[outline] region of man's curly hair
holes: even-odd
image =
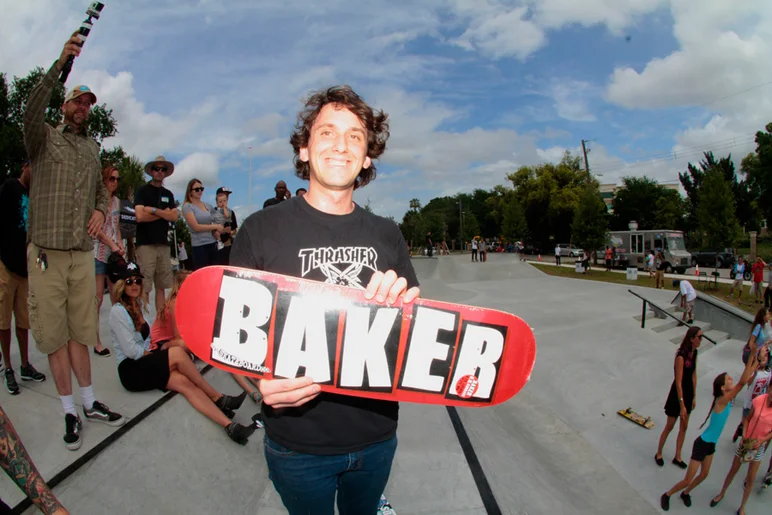
[[[300,148],[308,148],[311,128],[323,107],[329,104],[346,108],[356,115],[366,128],[368,142],[367,155],[373,161],[381,156],[386,148],[386,142],[389,137],[388,115],[381,110],[376,111],[371,107],[347,85],[333,87],[313,93],[306,100],[304,108],[298,115],[297,122],[289,140],[294,150],[294,163],[297,177],[304,180],[308,180],[310,176],[310,167],[308,162],[301,161],[299,157]],[[372,162],[369,168],[362,168],[355,182],[354,189],[363,187],[376,177],[376,166]]]

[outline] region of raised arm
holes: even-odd
[[[725,394],[726,400],[730,401],[736,397],[745,385],[753,381],[757,373],[759,364],[757,356],[755,354],[750,356],[739,380],[731,390]]]
[[[0,465],[6,473],[29,498],[42,513],[49,515],[68,515],[69,513],[58,500],[43,479],[27,452],[5,411],[0,407]]]

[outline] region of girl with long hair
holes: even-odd
[[[181,393],[198,411],[222,427],[233,441],[245,445],[254,428],[231,422],[236,410],[241,406],[246,394],[234,397],[217,392],[201,375],[186,352],[181,347],[173,346],[166,349],[150,350],[150,328],[143,315],[141,296],[143,277],[136,263],[130,263],[121,272],[115,286],[117,301],[111,309],[110,323],[120,382],[127,391],[138,392],[158,389],[163,391],[170,390]]]
[[[182,209],[182,213],[190,228],[192,259],[193,270],[217,264],[217,241],[225,230],[224,225],[214,223],[213,214],[213,207],[209,204],[202,201],[204,188],[202,182],[195,178],[190,180],[186,188],[185,197]]]
[[[721,490],[711,501],[710,506],[714,507],[721,501],[743,463],[747,462],[749,466],[746,478],[741,504],[737,511],[737,515],[745,515],[744,508],[753,488],[756,475],[768,443],[772,437],[772,389],[764,395],[759,396],[754,400],[749,414],[743,418],[743,439],[736,450],[730,469],[727,474]],[[752,456],[746,456],[749,448]],[[750,357],[749,361],[755,359]]]
[[[743,362],[747,361],[749,355],[754,354],[762,346],[766,346],[770,339],[768,325],[772,317],[772,313],[766,308],[760,308],[757,312],[752,323],[748,341],[744,347],[742,357]]]
[[[708,477],[716,447],[717,442],[724,428],[730,414],[732,402],[752,376],[759,364],[755,357],[749,360],[738,382],[734,384],[732,378],[726,373],[722,373],[713,380],[713,402],[706,418],[700,427],[701,429],[710,419],[710,424],[694,442],[690,461],[684,478],[661,496],[661,506],[664,511],[669,511],[670,497],[679,491],[683,490],[680,496],[686,506],[690,507],[692,503],[690,493],[702,482]],[[696,475],[699,467],[700,473]]]
[[[94,241],[95,274],[96,280],[96,294],[98,307],[97,318],[103,302],[106,278],[111,304],[115,304],[114,287],[107,274],[107,263],[111,253],[115,252],[125,255],[125,249],[123,245],[119,226],[120,212],[120,201],[116,194],[120,179],[119,170],[113,165],[108,163],[102,168],[102,179],[109,195],[108,208],[105,214],[105,220]],[[101,356],[110,356],[110,351],[102,344],[99,332],[99,324],[97,320],[97,344],[94,348],[94,353]]]
[[[176,322],[175,313],[176,301],[180,288],[185,280],[191,273],[187,271],[181,270],[176,272],[173,285],[168,298],[166,299],[165,303],[159,311],[150,331],[151,339],[151,350],[158,348],[164,350],[172,346],[179,346],[190,355],[190,351],[185,344],[179,332]]]
[[[674,379],[664,409],[667,416],[667,422],[660,436],[655,461],[660,467],[664,465],[662,454],[663,448],[670,433],[679,419],[679,432],[677,438],[675,455],[672,463],[686,470],[687,466],[681,459],[681,453],[688,425],[690,414],[696,403],[695,395],[697,379],[695,371],[698,351],[703,335],[700,327],[692,326],[687,331],[676,353],[674,368]]]

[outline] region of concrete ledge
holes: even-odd
[[[747,340],[754,316],[728,303],[707,294],[697,291],[697,297],[694,310],[694,318],[701,320],[709,320],[712,329],[727,333],[731,339]],[[673,302],[673,304],[680,305],[681,294],[679,292]]]

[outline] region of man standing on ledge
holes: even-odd
[[[285,181],[278,181],[275,187],[275,197],[267,199],[264,203],[263,207],[264,209],[268,207],[276,205],[282,202],[291,198],[291,194],[287,188]]]
[[[245,220],[232,248],[230,265],[366,289],[365,298],[392,303],[402,296],[405,302],[411,302],[419,296],[418,284],[402,234],[394,222],[369,213],[353,202],[353,192],[375,178],[374,160],[383,154],[389,134],[386,114],[375,111],[346,85],[318,92],[308,99],[289,142],[294,148],[296,176],[309,182],[308,194],[254,213]],[[290,515],[332,513],[337,493],[338,512],[342,515],[370,515],[384,511],[382,493],[386,486],[397,444],[398,403],[323,393],[310,376],[291,379],[260,380],[259,388],[264,404],[263,416],[266,434],[264,452],[273,483]]]
[[[96,400],[91,381],[89,348],[97,344],[97,321],[93,240],[104,223],[108,200],[107,191],[102,180],[99,147],[86,133],[88,113],[97,99],[87,86],[75,86],[66,96],[62,107],[64,122],[55,128],[45,122],[45,112],[62,68],[69,57],[80,55],[79,38],[74,34],[65,45],[60,57],[31,92],[24,113],[24,141],[33,172],[29,197],[27,263],[29,286],[28,304],[31,326],[38,350],[46,355],[65,414],[65,443],[68,449],[75,450],[81,446],[80,431],[83,425],[75,407],[72,392],[72,372],[77,378],[86,419],[114,426],[122,425],[126,419]]]

